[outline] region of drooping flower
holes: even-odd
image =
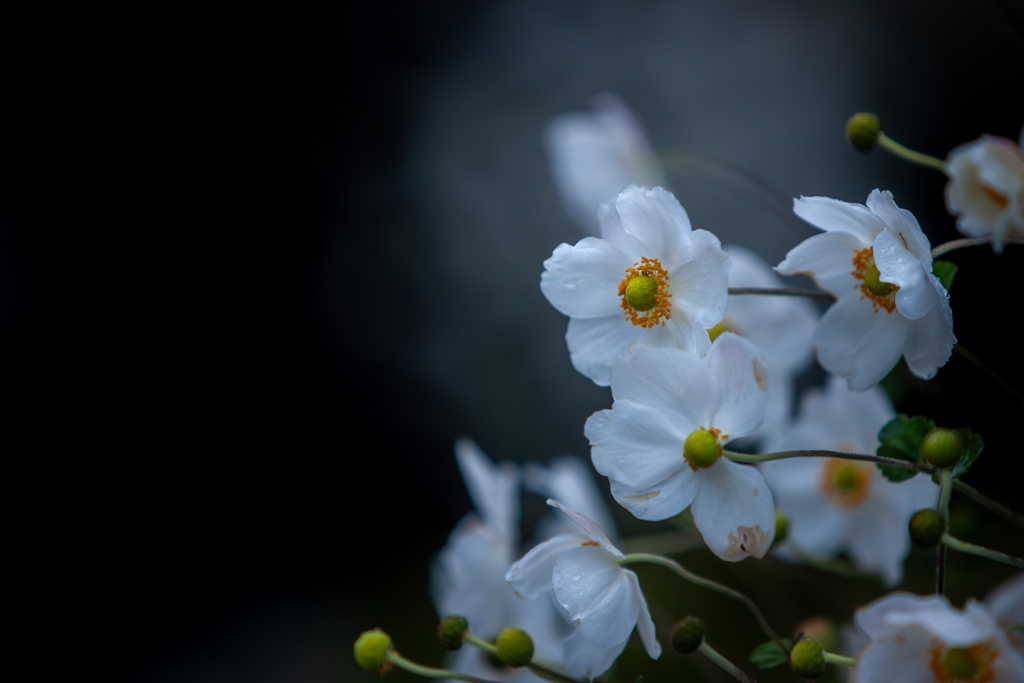
[[[591,520],[550,498],[547,503],[559,509],[577,525],[577,532],[559,535],[540,544],[508,568],[505,579],[519,598],[532,601],[543,598],[550,590],[571,621],[579,624],[576,633],[563,641],[566,668],[571,675],[592,679],[608,669],[625,647],[635,626],[649,656],[656,659],[661,655],[661,647],[656,638],[654,625],[636,574],[617,563],[625,556]]]
[[[533,493],[557,500],[595,522],[613,541],[617,536],[616,524],[603,495],[596,482],[593,470],[589,463],[576,456],[564,455],[554,459],[545,466],[534,463],[526,463],[523,468],[524,488]],[[563,533],[574,532],[577,526],[568,517],[553,509],[549,514],[539,520],[534,533],[534,541],[541,541]]]
[[[919,475],[899,483],[887,480],[873,463],[827,458],[795,458],[762,463],[761,469],[777,504],[790,518],[787,537],[779,551],[783,556],[803,553],[828,559],[845,550],[859,570],[880,575],[889,587],[902,581],[904,561],[911,548],[906,526],[915,511],[937,505],[938,488],[927,475]],[[802,398],[799,416],[792,428],[779,433],[765,442],[763,450],[769,452],[808,449],[819,449],[868,454],[875,453],[879,444],[877,434],[895,415],[891,402],[879,386],[865,393],[850,392],[842,379],[832,376],[824,389],[810,389]]]
[[[1011,648],[1006,636],[986,606],[972,599],[968,600],[963,610],[954,609],[944,596],[935,595],[924,597],[901,592],[888,595],[857,611],[855,618],[857,626],[872,640],[857,656],[854,679],[860,683],[1004,683],[1024,681],[1024,658]]]
[[[574,246],[561,243],[544,263],[540,289],[554,307],[571,318],[566,336],[573,367],[602,387],[610,384],[612,364],[635,342],[652,347],[672,347],[702,355],[711,344],[707,330],[719,322],[726,308],[728,259],[717,238],[704,230],[692,230],[685,211],[672,194],[658,187],[649,190],[631,185],[598,210],[603,238],[586,237]]]
[[[984,135],[951,151],[946,160],[946,169],[949,179],[945,189],[946,204],[950,213],[957,217],[957,227],[962,233],[971,237],[993,236],[992,246],[997,253],[1001,253],[1009,236],[1024,237],[1024,130],[1020,144],[998,136]]]
[[[890,192],[873,190],[864,206],[824,197],[804,197],[794,200],[794,211],[802,219],[826,232],[809,238],[790,251],[776,269],[782,274],[812,276],[820,287],[835,294],[839,300],[825,312],[814,333],[814,342],[820,363],[831,372],[848,379],[850,390],[865,391],[879,383],[903,355],[912,374],[929,380],[949,358],[956,340],[952,331],[952,315],[946,290],[932,271],[930,244],[911,212],[897,208]]]
[[[769,387],[764,358],[750,341],[731,333],[721,334],[703,358],[674,349],[661,349],[635,346],[615,364],[611,384],[614,401],[612,409],[596,413],[586,422],[585,433],[592,446],[592,460],[598,472],[610,478],[612,496],[635,516],[645,520],[662,520],[675,516],[690,506],[696,526],[709,548],[723,560],[738,561],[749,555],[764,557],[775,535],[775,511],[772,495],[757,468],[740,465],[721,457],[723,443],[752,433],[762,422]]]
[[[598,207],[630,184],[646,187],[665,186],[665,179],[661,167],[637,119],[616,95],[604,94],[594,99],[595,111],[563,114],[551,120],[545,128],[546,149],[552,174],[567,211],[585,234],[598,235],[600,228],[596,215]]]

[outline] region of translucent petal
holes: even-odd
[[[614,646],[628,638],[637,622],[639,606],[637,597],[624,571],[605,550],[599,547],[581,547],[568,552],[560,558],[553,571],[553,586],[556,597],[571,619],[578,622],[581,635],[592,643],[608,647]]]
[[[517,596],[525,600],[533,600],[552,587],[552,572],[557,561],[565,553],[590,541],[590,538],[582,534],[565,534],[555,537],[536,546],[507,569],[504,578]]]

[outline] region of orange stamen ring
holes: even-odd
[[[672,317],[671,308],[671,299],[672,295],[668,290],[668,274],[657,259],[642,257],[640,262],[634,263],[632,267],[625,270],[626,276],[619,285],[618,292],[621,298],[621,308],[624,309],[626,319],[634,325],[650,329],[658,324],[665,325],[665,321]],[[658,285],[655,307],[647,311],[639,311],[635,309],[626,301],[626,289],[631,279],[641,276],[647,276],[655,279]]]
[[[861,289],[861,301],[865,298],[870,299],[876,315],[880,308],[884,308],[890,314],[896,309],[895,295],[900,288],[893,284],[890,293],[883,296],[876,295],[870,292],[865,281],[865,274],[870,267],[875,264],[873,256],[873,246],[859,251],[855,250],[852,261],[855,269],[850,273],[861,282],[854,287]]]

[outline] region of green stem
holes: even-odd
[[[935,473],[935,467],[875,455],[850,453],[824,450],[809,450],[789,451],[760,455],[752,455],[723,450],[723,455],[736,462],[755,463],[799,457],[822,457],[873,462],[904,469],[928,473]]]
[[[636,553],[627,555],[622,559],[618,560],[619,564],[626,564],[634,562],[642,562],[656,564],[670,569],[686,580],[697,585],[711,589],[744,604],[752,613],[763,632],[775,642],[783,652],[788,653],[789,649],[772,629],[754,602],[747,596],[733,589],[718,583],[691,573],[676,561],[662,556],[646,553]]]
[[[578,680],[567,675],[557,671],[547,666],[534,662],[530,662],[527,666],[540,677],[561,683],[580,683]],[[496,646],[475,636],[468,631],[463,634],[463,641],[471,644],[497,657],[497,650]]]
[[[771,288],[749,287],[737,287],[728,289],[729,295],[745,295],[749,294],[764,295],[801,296],[828,301],[835,301],[837,297],[832,293],[820,291],[795,288]]]
[[[409,672],[427,678],[442,679],[454,679],[466,681],[472,683],[496,683],[487,679],[483,679],[463,674],[450,670],[424,666],[411,662],[392,650],[387,653],[387,660],[396,666]]]
[[[986,237],[957,239],[934,247],[931,252],[934,259],[951,251],[967,247],[989,244],[993,241],[993,237],[990,236]],[[1008,237],[1005,240],[1007,244],[1024,244],[1024,238]]]
[[[826,663],[838,664],[846,666],[855,666],[856,661],[852,658],[825,651],[823,652]]]
[[[702,641],[698,649],[703,655],[716,664],[736,679],[745,683],[758,683],[754,679],[724,657],[708,645],[706,641]]]
[[[939,471],[940,483],[940,495],[938,507],[938,511],[942,524],[941,529],[948,529],[948,511],[952,488],[952,474],[950,469],[944,468]],[[946,545],[941,539],[936,548],[936,594],[944,595],[945,566]]]
[[[946,173],[946,169],[944,161],[938,158],[912,150],[900,144],[891,138],[887,136],[884,132],[880,132],[877,143],[891,153],[913,163],[932,168],[941,172]]]
[[[1024,568],[1024,559],[1019,558],[980,546],[959,540],[947,533],[943,533],[941,542],[951,548],[960,552],[976,555],[1015,566],[1019,568]]]

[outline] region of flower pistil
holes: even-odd
[[[619,285],[618,292],[622,300],[621,307],[625,312],[625,316],[633,325],[650,329],[658,324],[665,325],[665,321],[671,318],[671,295],[668,285],[668,272],[663,268],[658,260],[641,256],[641,260],[625,270],[626,276]]]

